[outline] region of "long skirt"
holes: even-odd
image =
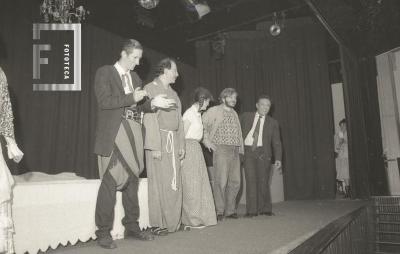
[[[191,226],[199,226],[203,225],[206,226],[215,225],[217,222],[214,201],[206,166],[201,147],[198,141],[190,139],[186,139],[186,151],[185,158],[183,161],[181,173],[182,177],[183,204],[182,217],[182,223]]]
[[[11,254],[9,253],[14,253],[13,240],[13,235],[14,231],[11,210],[11,192],[14,181],[4,160],[2,153],[1,146],[0,147],[0,253]]]
[[[337,158],[336,159],[336,170],[337,174],[336,179],[342,181],[348,181],[350,177],[349,174],[349,161],[347,157],[339,157]]]

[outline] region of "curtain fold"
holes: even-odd
[[[272,116],[278,120],[280,124],[284,150],[284,166],[285,199],[296,199],[335,198],[335,176],[333,140],[333,113],[325,44],[325,34],[320,27],[307,20],[302,25],[298,25],[294,28],[285,27],[282,34],[273,38],[268,31],[248,31],[230,32],[225,35],[226,39],[225,54],[220,60],[213,59],[209,41],[202,41],[197,43],[197,65],[199,82],[207,87],[217,96],[224,87],[233,87],[239,91],[239,102],[237,108],[238,112],[254,111],[257,96],[262,93],[270,95],[273,101]]]
[[[372,195],[387,195],[388,191],[386,176],[383,159],[381,128],[379,121],[379,107],[376,82],[376,69],[374,58],[360,59],[356,56],[347,48],[341,46],[340,48],[344,90],[344,96],[346,108],[346,120],[349,139],[349,157],[350,175],[353,194],[354,198],[368,198]]]

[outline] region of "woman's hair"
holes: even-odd
[[[222,90],[220,94],[219,98],[221,102],[227,97],[234,95],[232,94],[237,94],[236,90],[233,88],[226,88]]]
[[[199,87],[195,89],[193,96],[193,103],[198,103],[200,109],[203,105],[205,100],[209,99],[210,101],[213,100],[213,97],[210,91],[207,89],[203,87]]]
[[[172,62],[176,64],[176,61],[171,58],[164,58],[157,64],[155,72],[156,76],[160,76],[160,75],[164,74],[164,69],[171,69],[172,65]]]
[[[345,118],[343,119],[339,122],[339,126],[343,124],[346,124],[346,119]]]

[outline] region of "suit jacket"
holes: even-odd
[[[271,159],[272,155],[274,155],[275,160],[282,161],[282,146],[280,138],[280,134],[279,125],[277,121],[273,118],[267,115],[264,122],[262,138],[263,149],[267,158],[267,159]],[[240,117],[241,124],[243,136],[244,141],[252,127],[256,112],[244,112]]]
[[[106,65],[98,69],[95,76],[95,91],[98,107],[97,121],[95,137],[94,153],[103,156],[110,156],[113,149],[115,139],[122,121],[122,116],[124,112],[124,108],[131,106],[136,103],[132,94],[125,94],[122,84],[122,81],[118,72],[113,65]],[[135,72],[131,71],[132,82],[133,88],[141,86],[142,82],[138,75]]]

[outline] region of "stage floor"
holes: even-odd
[[[252,218],[242,218],[235,220],[226,220],[215,226],[187,232],[180,232],[157,238],[149,243],[136,240],[116,240],[118,248],[112,251],[113,254],[128,253],[155,254],[163,253],[168,254],[201,254],[205,253],[209,254],[270,253],[275,254],[288,252],[325,226],[336,219],[366,204],[366,201],[334,200],[319,201],[289,201],[274,204],[273,209],[276,216],[260,216]],[[84,243],[79,243],[74,246],[60,247],[55,250],[50,250],[45,253],[59,254],[64,253],[94,254],[111,253],[97,246],[95,240]],[[239,212],[244,213],[244,206],[240,205]]]

